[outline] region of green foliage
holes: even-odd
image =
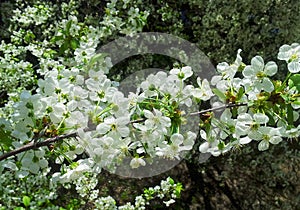
[[[299,91],[300,93],[300,74],[295,74],[291,76],[289,80],[289,84],[288,82],[290,88],[291,88],[295,87],[297,91]]]
[[[11,137],[9,132],[5,130],[1,127],[0,128],[0,147],[2,150],[6,150],[12,145],[13,139]]]
[[[231,61],[234,57],[238,49],[243,49],[244,59],[247,64],[254,55],[260,55],[267,60],[275,60],[278,48],[284,43],[288,43],[297,42],[300,38],[299,34],[300,18],[299,8],[300,2],[296,2],[292,0],[284,1],[269,0],[256,2],[246,0],[240,1],[229,1],[220,0],[208,1],[204,0],[164,1],[161,0],[154,3],[151,1],[145,1],[138,7],[149,10],[151,15],[148,18],[147,24],[143,31],[156,31],[173,34],[188,40],[196,44],[211,60],[215,65],[220,62],[225,61]],[[276,77],[282,77],[284,67],[280,66],[281,71]]]
[[[23,196],[22,200],[25,207],[29,207],[30,205],[30,199],[31,201],[30,197],[26,196]]]

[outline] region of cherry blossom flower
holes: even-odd
[[[296,43],[294,43],[290,45],[284,45],[279,48],[278,59],[281,60],[285,60],[288,64],[288,70],[292,73],[296,73],[300,72],[300,44]]]

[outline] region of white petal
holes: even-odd
[[[211,80],[211,84],[215,86],[216,85],[222,80],[222,76],[218,75],[217,76],[213,76]],[[198,78],[197,79],[198,81]]]
[[[271,82],[269,78],[264,78],[262,84],[264,90],[268,92],[272,92],[274,89],[273,83]]]
[[[184,73],[186,79],[187,78],[189,77],[192,76],[193,72],[190,66],[186,66],[182,68],[182,72]]]
[[[18,170],[18,168],[15,163],[11,162],[7,162],[3,164],[3,167],[10,168],[8,169],[14,170]]]
[[[269,147],[269,142],[265,140],[264,140],[260,142],[258,146],[258,150],[260,151],[264,151],[268,149]]]
[[[271,61],[269,62],[265,65],[265,69],[264,71],[268,76],[272,76],[276,74],[278,69],[277,64],[275,62]]]
[[[182,135],[178,133],[176,133],[171,136],[171,140],[173,144],[177,144],[178,145],[182,143],[184,139]]]
[[[201,153],[206,153],[209,147],[209,143],[208,142],[204,142],[204,143],[200,145],[199,150]]]
[[[251,77],[255,76],[255,72],[251,66],[246,66],[242,73],[244,77],[247,77],[245,78],[250,77]]]
[[[39,161],[39,165],[42,169],[47,167],[48,165],[48,161],[46,159],[42,159]]]
[[[262,134],[256,131],[250,131],[248,135],[248,137],[254,140],[261,140],[262,138]]]
[[[279,136],[274,136],[268,141],[273,144],[277,144],[281,142],[282,140],[283,139]]]
[[[227,68],[229,68],[229,64],[226,62],[221,62],[223,63],[219,63],[217,66],[217,71],[221,73],[226,71]]]
[[[120,127],[122,128],[118,128],[118,130],[122,137],[127,137],[129,135],[130,131],[128,127]]]
[[[251,62],[251,66],[253,67],[255,71],[262,71],[264,67],[264,61],[262,57],[260,56],[254,56],[256,57],[252,58]]]
[[[239,136],[246,135],[248,133],[249,127],[241,123],[237,123],[235,129],[235,133]]]
[[[240,49],[238,49],[237,55],[236,59],[234,63],[237,65],[240,65],[242,61],[242,56],[241,58],[240,53],[243,51]]]
[[[200,130],[200,134],[201,138],[207,140],[207,135],[205,131],[204,130]]]
[[[28,171],[20,170],[22,171],[17,171],[16,173],[16,177],[21,179],[29,175],[29,172]]]
[[[248,137],[244,137],[240,139],[239,142],[241,144],[247,144],[251,142],[253,140]]]
[[[264,114],[260,113],[255,113],[253,117],[256,122],[260,124],[264,124],[268,122],[269,120],[268,116]]]
[[[288,70],[292,73],[296,73],[300,72],[300,63],[298,62],[292,62],[288,64]]]
[[[154,117],[153,113],[148,110],[144,110],[143,113],[144,111],[144,116],[149,119],[149,118],[153,118]]]
[[[288,61],[290,56],[290,52],[289,52],[291,49],[292,48],[288,45],[284,45],[279,48],[278,59],[280,60],[284,60]]]
[[[246,113],[242,113],[244,114],[239,115],[237,119],[238,119],[238,123],[239,122],[250,124],[252,122],[252,118],[250,114]]]
[[[169,72],[170,74],[177,75],[180,71],[180,69],[176,68],[173,69],[169,71],[171,72]]]
[[[111,126],[107,124],[103,123],[99,124],[96,128],[96,129],[100,134],[104,134],[108,132],[111,128]]]

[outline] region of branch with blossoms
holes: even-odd
[[[105,71],[91,68],[83,71],[78,68],[54,70],[45,75],[38,83],[38,88],[35,94],[25,91],[20,94],[20,100],[14,104],[12,123],[6,125],[13,138],[20,141],[11,142],[3,147],[8,152],[0,156],[2,160],[25,151],[50,145],[54,142],[62,142],[54,149],[57,163],[63,163],[65,158],[70,162],[85,151],[92,160],[99,161],[106,167],[114,167],[126,157],[131,158],[130,165],[133,169],[144,165],[153,158],[179,159],[181,154],[192,149],[196,139],[198,130],[192,130],[200,126],[201,141],[199,151],[217,156],[238,147],[257,140],[259,151],[267,150],[271,144],[277,144],[285,138],[294,138],[300,135],[300,127],[296,125],[299,115],[296,110],[300,108],[300,73],[300,58],[300,47],[296,44],[280,48],[278,59],[287,60],[289,73],[285,81],[277,81],[270,78],[277,73],[278,68],[275,62],[270,61],[265,64],[263,58],[259,56],[254,57],[249,65],[243,64],[239,49],[235,62],[231,64],[224,62],[217,65],[217,73],[210,82],[198,76],[194,85],[185,82],[194,74],[190,66],[174,67],[170,72],[159,72],[149,75],[138,87],[137,93],[130,93],[127,98],[113,83],[107,76]],[[213,101],[210,109],[198,111],[197,107],[208,100]],[[99,62],[111,66],[109,59],[98,55]],[[219,117],[208,113],[221,110]],[[41,136],[48,139],[37,141],[35,138]],[[199,123],[192,116],[200,116]],[[69,137],[77,137],[66,141],[62,140]],[[217,100],[211,100],[213,96],[217,96]],[[190,129],[181,129],[187,125]],[[27,144],[23,146],[26,142],[36,140]],[[18,160],[22,160],[22,156],[18,156]],[[18,148],[10,151],[13,146]]]
[[[43,141],[37,142],[35,142],[33,141],[27,144],[4,154],[0,155],[0,161],[4,160],[10,157],[29,150],[36,149],[40,147],[49,146],[54,143],[60,141],[64,140],[64,139],[76,137],[77,135],[76,133],[72,133],[70,134],[66,134],[47,139]]]
[[[25,145],[8,152],[1,155],[0,156],[0,161],[4,160],[8,158],[16,155],[20,153],[46,146],[48,147],[54,143],[70,138],[78,137],[78,134],[75,132],[73,133],[61,135],[46,139],[42,141],[38,141],[38,139],[35,140],[37,141],[32,141]],[[242,103],[240,104],[229,104],[222,106],[217,107],[208,109],[193,113],[189,114],[191,116],[196,115],[200,115],[215,111],[222,110],[228,108],[243,106],[247,106],[247,104],[246,103]],[[147,119],[137,119],[139,120],[133,120],[129,122],[132,123],[130,124],[143,122]],[[83,129],[87,131],[91,129]]]
[[[228,108],[238,107],[242,106],[246,106],[249,104],[245,103],[240,103],[236,104],[231,103],[221,106],[208,109],[199,111],[199,112],[190,113],[189,116],[197,115],[201,115],[205,114],[209,112],[219,111],[220,110],[224,110]]]

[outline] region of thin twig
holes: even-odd
[[[34,149],[41,147],[51,145],[49,144],[54,143],[62,140],[66,138],[75,137],[77,136],[77,133],[73,133],[69,134],[66,134],[58,136],[51,138],[49,138],[43,141],[39,142],[35,142],[33,141],[25,145],[15,149],[9,152],[5,153],[0,156],[0,161],[1,161],[10,157],[29,150]]]
[[[231,104],[225,104],[227,105],[217,107],[204,110],[203,110],[189,114],[190,116],[197,115],[205,114],[205,113],[219,110],[223,110],[223,109],[235,107],[246,106],[249,104],[245,103],[235,104],[229,103]]]

